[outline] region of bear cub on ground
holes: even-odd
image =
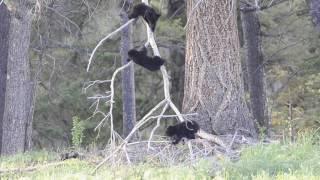
[[[183,138],[191,139],[195,139],[195,135],[200,129],[200,128],[197,122],[193,121],[186,121],[182,122],[172,126],[169,126],[166,130],[166,135],[172,138],[172,144],[178,144],[181,140]]]

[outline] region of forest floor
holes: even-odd
[[[143,179],[148,180],[157,179],[161,180],[170,179],[192,179],[196,180],[201,179],[273,179],[286,180],[290,179],[301,180],[320,180],[320,147],[318,138],[302,137],[295,143],[262,144],[259,144],[244,148],[241,153],[240,159],[235,162],[232,162],[223,157],[215,158],[219,164],[219,168],[213,167],[211,160],[201,160],[191,165],[186,165],[164,166],[160,164],[150,163],[143,163],[129,166],[125,165],[117,167],[112,167],[107,165],[103,166],[93,174],[91,173],[97,164],[90,160],[85,160],[73,159],[62,161],[59,160],[59,154],[45,151],[33,152],[7,157],[0,158],[0,179],[37,179],[41,180],[52,179],[122,179]]]

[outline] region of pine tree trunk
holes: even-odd
[[[2,131],[3,117],[5,105],[5,96],[6,88],[7,70],[8,50],[9,40],[8,42],[8,37],[10,25],[10,15],[8,10],[5,4],[3,2],[0,6],[0,22],[1,26],[0,31],[0,153],[1,155],[2,139]]]
[[[134,65],[132,64],[127,68],[122,71],[122,88],[123,110],[123,136],[126,137],[130,132],[133,128],[136,122],[136,114],[135,95],[134,72]],[[131,37],[131,25],[123,29],[121,35],[121,47],[120,54],[121,52],[122,65],[126,65],[128,57],[128,52],[132,46]],[[123,11],[121,13],[122,24],[126,23],[128,20],[128,16],[127,12]],[[131,0],[127,0],[124,8],[122,9],[127,9],[132,6],[132,2]]]
[[[202,0],[196,9],[195,6],[198,0],[187,0],[187,17],[189,17],[187,29],[186,61],[185,76],[185,86],[183,108],[183,113],[198,113],[198,116],[192,117],[199,123],[202,128],[210,133],[226,134],[233,133],[238,129],[248,133],[255,137],[257,136],[256,130],[253,119],[245,102],[244,95],[243,80],[240,61],[239,48],[239,40],[237,26],[237,21],[236,4],[231,3],[231,0]]]
[[[261,48],[261,34],[260,23],[258,15],[255,11],[247,11],[243,10],[241,12],[243,32],[244,32],[244,39],[246,51],[246,57],[247,73],[249,90],[250,98],[250,106],[254,117],[257,121],[261,129],[266,133],[268,129],[269,121],[267,110],[267,106],[265,86],[265,81],[263,60],[263,56]]]
[[[5,105],[3,121],[2,147],[1,152],[3,154],[14,154],[25,150],[26,135],[31,133],[27,132],[28,128],[27,127],[29,120],[31,94],[30,83],[30,68],[28,58],[28,53],[30,40],[32,17],[31,10],[27,8],[27,1],[20,1],[16,3],[12,2],[12,7],[10,24],[8,54],[7,77],[7,83],[5,99]]]

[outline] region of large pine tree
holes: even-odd
[[[244,130],[241,132],[247,132],[254,136],[257,135],[256,127],[245,101],[239,49],[239,40],[237,26],[237,21],[236,4],[230,0],[203,0],[196,6],[199,0],[187,0],[187,15],[188,19],[187,30],[186,62],[185,73],[185,88],[183,106],[184,113],[197,112],[198,116],[192,118],[199,122],[201,127],[211,133],[214,131],[220,134],[234,133],[236,129]]]

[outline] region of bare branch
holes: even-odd
[[[101,126],[104,121],[110,118],[110,129],[111,136],[110,134],[111,140],[111,144],[115,143],[114,142],[114,130],[113,125],[114,127],[113,120],[113,116],[112,111],[113,113],[114,96],[114,84],[116,75],[121,71],[126,68],[130,66],[132,62],[131,60],[130,62],[123,66],[117,69],[116,70],[113,74],[113,75],[110,81],[108,82],[111,82],[110,87],[110,96],[109,94],[110,99],[110,103],[109,112],[98,125],[95,129],[95,130]]]
[[[120,161],[119,154],[124,155],[128,163],[131,163],[130,155],[128,152],[128,145],[138,144],[142,142],[129,143],[134,134],[143,126],[147,123],[157,118],[156,126],[152,129],[151,133],[147,142],[147,148],[148,152],[150,149],[157,150],[152,147],[151,149],[151,141],[154,136],[155,132],[160,125],[161,118],[168,117],[177,117],[179,121],[183,122],[184,118],[178,109],[174,104],[171,99],[170,94],[170,85],[168,73],[164,64],[160,69],[162,74],[164,87],[164,96],[166,97],[155,106],[139,121],[136,124],[128,135],[123,139],[114,131],[113,118],[112,114],[114,99],[114,83],[117,73],[130,65],[131,62],[117,69],[113,74],[111,80],[106,81],[110,83],[110,94],[105,96],[97,95],[89,98],[96,100],[96,109],[94,114],[102,114],[103,118],[97,126],[96,129],[99,129],[106,120],[110,120],[110,141],[109,143],[111,147],[107,157],[94,168],[93,173],[106,162],[110,160],[112,164],[116,163],[115,158],[118,158],[118,161]],[[147,23],[146,24],[147,32],[147,41],[144,46],[151,46],[154,56],[160,56],[159,50],[154,38],[154,35]],[[99,46],[101,46],[104,41],[115,34],[135,20],[131,20],[101,40],[94,49],[91,54],[87,68],[87,72],[88,71],[94,55]],[[217,137],[201,131],[199,132],[199,136],[210,140],[223,147],[226,147],[222,141]],[[97,107],[99,104],[99,100],[104,99],[110,98],[109,102],[109,112],[105,114],[99,111]],[[188,142],[189,146],[189,154],[192,160],[196,154],[192,148],[191,142]],[[163,115],[169,107],[174,111],[175,115]],[[89,82],[85,89],[85,90],[89,88],[97,83],[102,82],[98,80],[96,81]],[[160,115],[152,116],[161,106],[162,108]],[[115,142],[119,136],[119,143],[116,147]],[[142,0],[142,2],[148,5],[148,0]],[[165,142],[167,143],[163,149],[165,149],[169,145],[167,141]],[[198,4],[199,3],[203,0],[199,0]],[[214,150],[209,151],[214,153]]]
[[[87,89],[96,84],[108,83],[112,81],[110,80],[96,80],[94,81],[90,81],[84,84],[83,91],[82,89],[83,93],[86,93]]]
[[[150,141],[152,140],[153,135],[156,130],[160,125],[160,121],[168,107],[168,103],[166,104],[165,105],[160,115],[157,120],[157,124],[152,130],[149,138],[148,147],[148,151],[151,146],[149,145],[151,145]]]
[[[46,8],[54,12],[65,19],[72,24],[78,29],[78,32],[82,31],[81,30],[79,26],[73,21],[59,12],[53,8],[52,8],[48,6],[46,6]]]
[[[87,70],[88,73],[92,60],[94,55],[96,51],[103,43],[105,41],[109,38],[121,31],[122,29],[129,25],[136,20],[134,19],[129,20],[127,23],[126,23],[111,33],[109,34],[101,40],[100,41],[96,46],[92,52],[88,61]]]
[[[240,2],[245,5],[241,7],[240,6],[240,10],[245,12],[256,11],[261,11],[272,7],[277,5],[288,1],[289,0],[271,0],[269,1],[271,2],[266,5],[260,6],[261,2],[260,4],[257,0],[255,2],[255,4],[253,4],[248,1],[240,1]]]

